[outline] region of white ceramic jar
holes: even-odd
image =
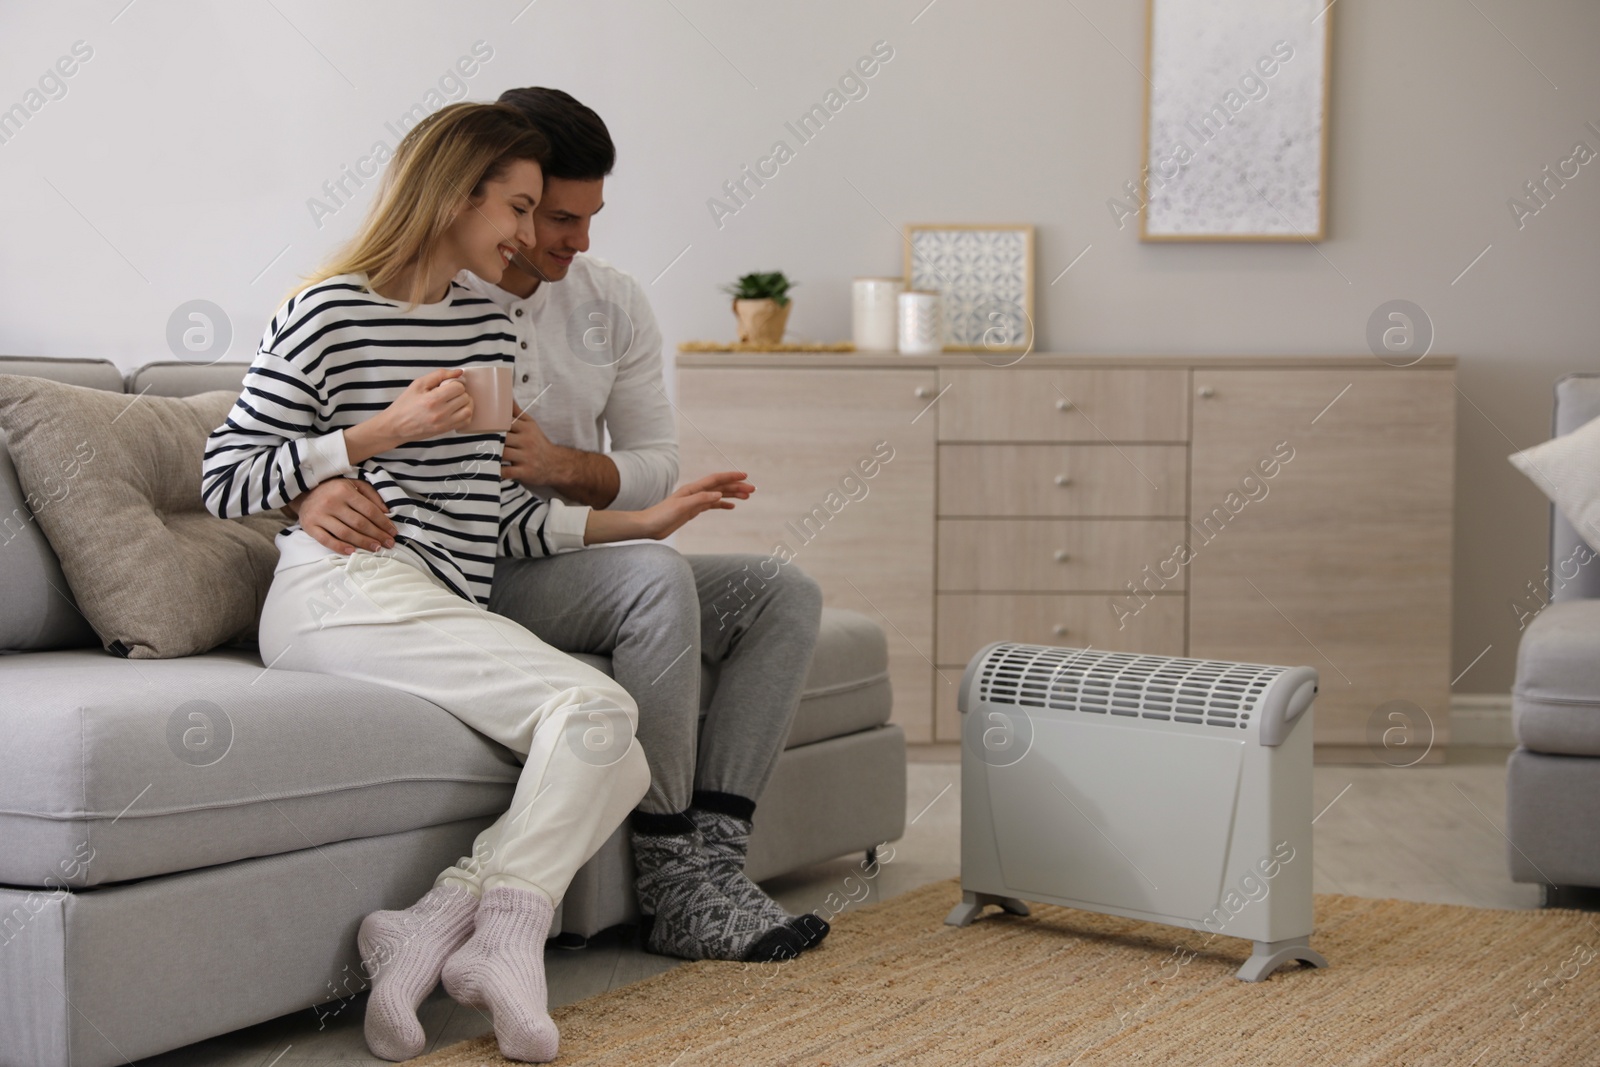
[[[898,351],[904,355],[925,355],[939,353],[943,348],[941,313],[941,297],[939,293],[927,291],[908,291],[899,294]]]
[[[897,347],[897,297],[904,287],[902,278],[858,277],[852,283],[852,340],[857,350],[892,351]]]

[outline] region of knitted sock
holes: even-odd
[[[786,923],[800,938],[804,949],[815,947],[829,934],[830,926],[826,921],[811,913],[793,917],[744,873],[752,824],[749,819],[696,807],[690,810],[690,817],[703,837],[711,879],[727,897],[745,910],[760,916],[768,923]]]
[[[688,959],[711,959],[767,962],[792,958],[803,948],[800,937],[782,919],[774,923],[744,910],[724,895],[710,879],[699,834],[649,834],[633,831],[632,840],[637,873],[636,886],[640,908],[648,920],[646,947],[653,952]]]
[[[547,989],[544,971],[544,947],[555,912],[551,900],[541,892],[500,885],[483,893],[471,939],[447,960],[441,973],[446,990],[457,1002],[489,1013],[501,1054],[512,1061],[549,1063],[558,1053],[559,1033],[547,1010]]]
[[[470,937],[479,900],[470,891],[458,886],[438,886],[405,911],[377,911],[365,917],[358,931],[358,948],[371,984],[364,1025],[367,1044],[374,1055],[392,1061],[404,1061],[423,1054],[426,1037],[417,1015],[417,1008],[437,984],[443,962]]]

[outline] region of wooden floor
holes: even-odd
[[[1538,888],[1509,881],[1504,835],[1506,750],[1456,749],[1445,764],[1408,767],[1318,765],[1315,770],[1314,874],[1316,891],[1501,908],[1537,907]],[[766,886],[791,911],[858,906],[846,898],[877,901],[929,882],[959,875],[959,770],[952,747],[913,751],[908,784],[907,832],[871,881],[858,879],[860,856],[848,857],[776,879]],[[337,1015],[321,1019],[308,1010],[140,1062],[142,1067],[304,1067],[309,1064],[381,1064],[365,1048],[361,1024],[365,998],[355,998]],[[546,952],[552,1005],[564,1004],[649,977],[674,965],[675,961],[643,952],[631,938],[616,931],[595,939],[586,950]],[[422,1017],[432,1049],[489,1032],[489,1023],[475,1011],[458,1006],[439,990],[424,1005]]]

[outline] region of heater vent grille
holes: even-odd
[[[991,703],[1245,730],[1271,682],[1291,668],[1009,643],[996,646],[983,662],[978,682],[978,699]]]

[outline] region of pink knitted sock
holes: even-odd
[[[367,1044],[374,1055],[395,1062],[419,1056],[425,1049],[425,1035],[416,1010],[437,983],[444,961],[470,937],[479,900],[468,890],[455,886],[438,886],[405,911],[378,911],[365,916],[358,933],[358,949],[373,986],[367,1004],[364,1027]]]
[[[508,1059],[527,1062],[549,1062],[558,1055],[559,1033],[548,1013],[543,954],[554,913],[553,903],[542,893],[502,885],[485,892],[475,919],[475,930],[470,940],[447,959],[441,975],[447,992],[460,1003],[489,1012],[501,1053]]]

